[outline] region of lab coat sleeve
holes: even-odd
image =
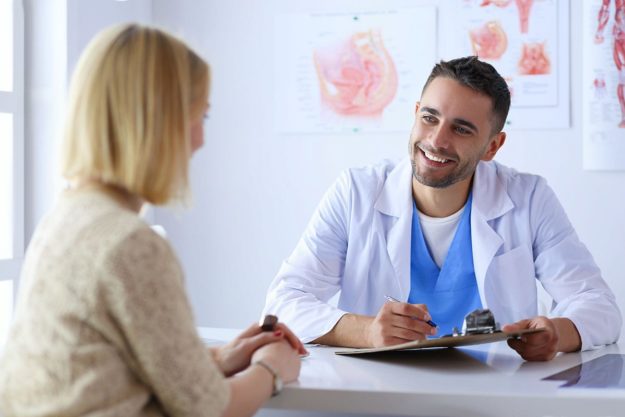
[[[616,342],[619,338],[622,320],[621,314],[614,295],[603,279],[600,271],[587,248],[579,239],[568,219],[563,208],[554,193],[542,177],[536,186],[532,200],[532,226],[535,238],[533,244],[536,274],[545,289],[553,299],[553,306],[550,317],[566,317],[573,321],[580,335],[582,343],[582,351]]]
[[[284,262],[269,288],[263,314],[275,314],[297,334],[303,342],[309,342],[329,332],[346,312],[328,303],[331,298],[340,290],[346,257],[351,203],[351,176],[347,170],[336,181],[323,198],[291,256]]]

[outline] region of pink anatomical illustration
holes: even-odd
[[[519,74],[524,75],[540,75],[549,74],[551,71],[551,65],[549,57],[545,49],[545,44],[540,42],[534,43],[525,43],[522,45],[521,56],[518,65]]]
[[[396,95],[398,84],[398,78],[396,68],[392,58],[383,43],[381,33],[375,30],[355,33],[347,39],[314,50],[314,62],[319,82],[322,101],[334,112],[341,115],[355,115],[372,117],[379,116]]]
[[[530,10],[532,6],[534,0],[515,0],[519,15],[521,33],[528,33],[529,19]]]
[[[613,57],[618,73],[617,95],[621,111],[621,120],[617,127],[625,128],[625,34],[625,0],[615,0],[615,7],[614,20],[612,32],[614,38],[613,43]],[[602,43],[604,40],[603,32],[609,20],[609,12],[610,0],[602,0],[602,4],[598,16],[598,26],[595,38],[595,43]]]
[[[597,99],[603,99],[607,94],[606,89],[606,85],[605,80],[601,77],[597,76],[593,81],[593,86],[596,100]]]
[[[483,7],[490,5],[491,4],[492,4],[498,7],[507,7],[510,3],[513,0],[483,0],[483,2],[479,5]]]
[[[529,23],[529,16],[532,5],[534,0],[514,0],[518,10],[520,25],[520,29],[521,33],[528,33]],[[512,0],[483,0],[480,6],[485,7],[491,5],[491,4],[497,7],[504,8],[508,6]]]
[[[491,59],[489,60],[499,59],[507,49],[508,42],[506,34],[500,23],[496,21],[485,22],[483,26],[470,30],[469,35],[474,54],[483,59]]]

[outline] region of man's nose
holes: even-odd
[[[447,130],[443,124],[440,124],[431,131],[430,136],[430,142],[433,147],[437,149],[446,149],[449,144],[449,138]]]

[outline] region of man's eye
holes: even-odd
[[[469,135],[473,132],[472,131],[468,129],[461,126],[457,126],[455,129],[458,134],[463,135]]]
[[[434,123],[436,122],[436,118],[430,115],[426,115],[428,114],[422,116],[422,120],[426,122],[427,123]]]

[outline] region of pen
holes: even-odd
[[[388,295],[385,295],[385,297],[388,301],[395,302],[401,302],[400,300],[396,299],[395,298]],[[436,323],[435,323],[431,320],[427,320],[426,323],[431,326],[434,327],[438,327]]]

